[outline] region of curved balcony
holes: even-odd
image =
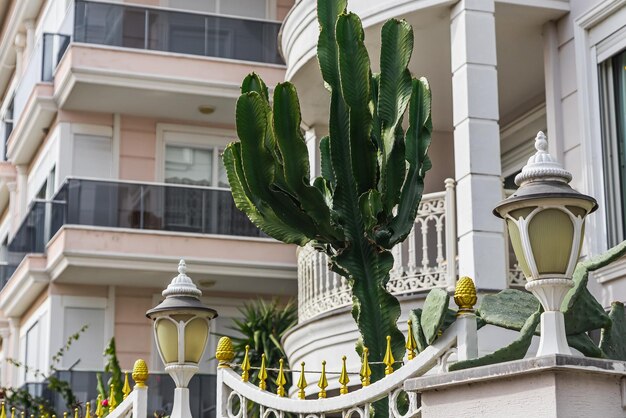
[[[424,195],[418,209],[414,227],[405,241],[393,249],[394,264],[387,287],[390,292],[397,296],[406,296],[415,295],[437,287],[453,289],[456,282],[457,273],[455,187],[453,179],[446,179],[446,191],[427,194]],[[298,250],[298,316],[301,323],[350,305],[352,301],[351,291],[346,279],[329,269],[329,261],[326,255],[317,251],[309,245]],[[515,258],[510,250],[509,285],[513,287],[523,286],[526,280],[518,267]],[[512,192],[506,191],[507,196]]]

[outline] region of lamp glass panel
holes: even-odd
[[[165,364],[173,363],[178,361],[178,335],[177,326],[167,318],[158,319],[155,325],[158,345]]]
[[[528,229],[532,251],[539,274],[564,274],[567,269],[571,255],[574,233],[574,226],[568,214],[558,209],[545,209],[535,215],[530,222]]]
[[[185,332],[185,362],[198,363],[202,357],[208,339],[209,329],[209,324],[207,320],[203,318],[195,318],[186,325]]]
[[[513,249],[518,261],[518,265],[524,274],[527,279],[532,276],[531,271],[527,262],[523,249],[521,242],[521,238],[519,230],[517,224],[510,219],[507,219],[507,224],[509,235]]]

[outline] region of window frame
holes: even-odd
[[[212,161],[211,188],[228,189],[223,187],[218,187],[219,177],[219,158],[221,158],[221,152],[229,143],[234,141],[237,137],[233,130],[195,126],[164,124],[157,124],[157,139],[155,173],[155,180],[160,183],[165,183],[165,159],[166,149],[167,145],[212,150]],[[188,135],[190,136],[184,139],[178,139],[174,137],[167,137],[169,133]]]

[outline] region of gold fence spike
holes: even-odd
[[[222,336],[218,342],[215,358],[219,361],[218,368],[230,368],[230,363],[234,360],[235,355],[231,339],[226,336]]]
[[[281,397],[285,397],[285,390],[284,386],[287,382],[284,372],[284,360],[281,358],[279,361],[279,371],[276,382],[277,386],[277,395]]]
[[[13,407],[11,409],[11,418],[15,418],[15,415],[16,409],[17,408]]]
[[[68,413],[66,412],[63,413],[63,418],[68,418]],[[23,418],[24,414],[22,411],[22,418]]]
[[[416,354],[417,345],[413,332],[412,322],[410,319],[407,321],[408,329],[406,345],[406,347],[405,345],[407,352],[408,360],[411,360],[415,358]]]
[[[395,361],[391,348],[391,338],[392,337],[388,336],[386,337],[387,343],[386,352],[384,357],[383,362],[386,366],[385,369],[385,375],[389,375],[389,374],[393,373],[394,369],[393,370],[393,365]]]
[[[297,385],[298,389],[298,398],[301,399],[305,399],[305,389],[307,386],[307,384],[305,376],[305,362],[301,362],[301,371],[299,379]]]
[[[249,380],[249,373],[251,369],[251,366],[249,358],[249,352],[250,346],[246,344],[244,358],[241,367],[242,373],[241,377],[243,382],[248,382]]]
[[[342,367],[341,374],[339,378],[340,388],[340,394],[343,395],[348,393],[348,386],[347,386],[350,380],[347,371],[346,366],[346,362],[347,358],[344,354],[344,356],[342,356]]]
[[[364,347],[363,350],[362,365],[360,373],[362,385],[363,387],[371,385],[370,384],[371,372],[371,368],[370,368],[368,359],[369,351],[367,347]]]
[[[102,417],[104,414],[102,402],[103,402],[103,398],[101,394],[99,394],[96,401],[97,403],[95,414],[97,418],[102,418]]]
[[[20,414],[20,416],[21,418],[25,418],[25,413],[23,410]],[[64,413],[64,418],[67,418],[67,412]]]
[[[86,405],[85,418],[92,418],[91,404],[90,402],[86,402]]]
[[[77,408],[75,408],[74,413],[74,418],[80,418],[79,415],[79,409]]]
[[[262,354],[261,361],[261,365],[258,376],[259,382],[258,387],[263,390],[266,390],[267,385],[266,384],[266,380],[268,376],[268,375],[266,367],[266,359],[265,354]]]
[[[113,412],[117,406],[115,388],[113,384],[110,385],[110,390],[108,403],[109,407],[109,413]]]
[[[5,402],[3,402],[1,403],[0,418],[7,418],[6,413],[5,406]]]
[[[129,383],[128,372],[125,372],[125,377],[124,384],[122,389],[123,397],[124,400],[128,397],[131,392],[130,384]]]
[[[135,387],[141,388],[146,387],[146,382],[148,378],[149,374],[147,366],[143,359],[138,359],[134,364],[132,374],[133,381],[135,382]]]
[[[320,389],[318,396],[319,400],[327,397],[326,388],[328,387],[328,383],[326,375],[326,360],[322,361],[322,370],[319,381],[318,382],[318,386]]]

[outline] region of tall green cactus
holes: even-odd
[[[346,0],[318,0],[318,15],[320,30],[317,54],[323,78],[330,93],[329,135],[320,140],[321,176],[311,182],[308,152],[301,129],[300,107],[295,87],[287,82],[276,85],[271,104],[267,87],[257,74],[250,74],[243,82],[241,95],[237,103],[236,120],[239,142],[230,143],[223,157],[236,205],[265,233],[284,242],[304,245],[311,242],[315,248],[329,255],[332,270],[347,278],[353,293],[353,314],[362,337],[362,344],[368,347],[372,363],[383,361],[387,335],[391,337],[394,358],[403,358],[404,339],[396,324],[400,313],[399,301],[385,289],[394,260],[389,249],[405,239],[413,226],[424,187],[424,175],[431,165],[427,155],[432,130],[430,89],[425,79],[412,79],[407,67],[413,47],[413,29],[404,21],[390,20],[382,28],[380,73],[372,74],[361,21],[355,14],[346,12]],[[383,365],[372,365],[372,381],[383,377]],[[408,118],[408,129],[405,134],[402,124],[405,113]]]

